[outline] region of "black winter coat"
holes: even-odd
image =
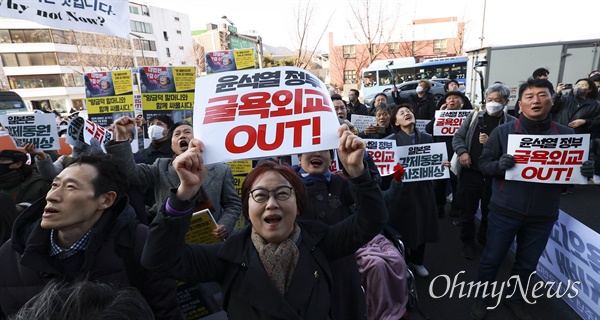
[[[46,204],[45,199],[41,199],[25,210],[15,221],[11,240],[7,241],[0,249],[0,318],[16,313],[31,297],[42,291],[46,284],[52,279],[68,281],[87,280],[137,287],[153,309],[156,319],[183,319],[182,314],[176,300],[176,283],[172,280],[160,278],[155,274],[147,271],[138,264],[136,268],[130,267],[130,271],[126,269],[125,255],[129,254],[135,257],[131,261],[140,261],[142,249],[147,235],[147,226],[135,222],[135,213],[124,198],[117,204],[105,211],[94,227],[85,250],[69,258],[62,260],[50,257],[50,230],[41,228],[40,224],[42,213]],[[78,269],[78,272],[65,271],[69,269]],[[117,254],[117,250],[125,254]]]
[[[594,130],[600,129],[600,101],[591,98],[583,99],[573,96],[560,96],[560,98],[556,99],[552,110],[554,122],[567,126],[572,120],[582,119],[586,121],[585,124],[574,129],[576,134],[586,133],[590,133]]]

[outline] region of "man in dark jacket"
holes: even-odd
[[[415,93],[410,94],[407,98],[402,98],[396,86],[393,86],[392,91],[392,96],[395,102],[398,106],[402,103],[410,103],[413,107],[414,111],[414,115],[417,120],[430,120],[434,117],[436,109],[436,103],[434,95],[431,92],[431,84],[429,80],[420,80]]]
[[[7,241],[0,249],[0,318],[14,314],[31,298],[42,291],[50,280],[70,282],[88,280],[136,287],[152,307],[156,319],[183,319],[176,301],[176,285],[174,281],[160,278],[140,266],[141,253],[147,234],[147,227],[136,222],[133,210],[127,203],[125,192],[128,186],[125,173],[112,161],[105,156],[83,156],[66,168],[55,178],[45,199],[40,199],[22,213],[15,221],[11,240]]]
[[[349,102],[347,106],[348,108],[348,118],[352,119],[351,118],[352,113],[353,114],[362,115],[368,115],[368,111],[366,106],[360,102],[358,98],[360,94],[358,90],[354,89],[351,89],[349,93],[348,98]]]
[[[2,150],[0,153],[0,190],[8,193],[16,205],[17,212],[21,212],[25,208],[38,199],[46,194],[50,187],[49,183],[43,180],[31,166],[26,164],[28,156],[24,153],[16,150]]]
[[[492,187],[492,195],[489,207],[487,241],[479,266],[478,284],[487,284],[485,292],[479,292],[470,312],[474,319],[485,319],[490,296],[491,283],[496,281],[496,275],[516,235],[517,237],[517,249],[511,274],[517,276],[523,286],[527,286],[530,277],[535,270],[559,213],[559,204],[562,185],[505,180],[505,171],[515,166],[514,156],[506,154],[509,134],[549,135],[573,134],[573,129],[554,123],[549,113],[552,107],[552,84],[546,79],[530,79],[521,86],[520,116],[518,120],[501,125],[494,129],[484,147],[478,165],[484,175],[493,176]],[[505,304],[515,315],[519,319],[531,319],[521,292],[517,289],[505,299]],[[590,163],[584,163],[581,170],[583,175],[589,175]],[[511,280],[511,292],[516,284]],[[494,300],[493,305],[498,304]]]

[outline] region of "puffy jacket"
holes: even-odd
[[[517,121],[509,122],[499,126],[493,130],[488,140],[484,147],[478,164],[481,172],[488,176],[493,176],[492,189],[492,195],[490,203],[490,210],[524,220],[553,220],[558,219],[560,194],[563,185],[504,180],[505,171],[499,168],[499,160],[502,155],[507,153],[508,134],[535,134],[530,132],[537,129],[536,134],[548,135],[567,134],[574,134],[573,129],[553,122],[551,116],[541,122],[532,122],[522,115]]]
[[[135,222],[135,214],[125,198],[117,204],[105,211],[94,227],[85,250],[61,261],[50,257],[50,230],[41,228],[40,224],[42,213],[46,204],[45,199],[41,199],[25,210],[14,223],[12,237],[0,249],[0,311],[0,318],[16,313],[31,297],[42,291],[47,283],[53,279],[68,281],[83,279],[95,281],[117,283],[121,285],[137,287],[154,311],[156,319],[182,319],[183,317],[176,301],[176,283],[172,280],[164,279],[142,268],[139,263],[148,230],[147,226]],[[69,270],[77,266],[78,271]]]
[[[571,121],[579,119],[586,120],[585,124],[574,129],[576,133],[590,133],[594,130],[600,129],[600,101],[591,98],[583,99],[573,96],[560,96],[560,98],[556,99],[552,109],[554,121],[560,124],[567,126]]]

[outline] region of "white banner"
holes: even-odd
[[[351,122],[356,128],[359,132],[363,132],[367,127],[372,126],[377,126],[377,122],[374,116],[352,114],[351,117]]]
[[[381,176],[386,176],[394,173],[394,168],[397,163],[399,163],[398,154],[395,140],[379,139],[364,139],[366,146],[366,150],[373,159],[373,160],[376,165]]]
[[[435,113],[435,121],[433,125],[433,136],[453,136],[460,127],[465,119],[473,110],[437,110]]]
[[[60,146],[57,127],[54,113],[37,113],[33,114],[15,113],[16,114],[0,115],[0,121],[18,149],[24,149],[24,145],[28,143],[34,144],[35,149],[44,150],[59,150]]]
[[[99,33],[116,36],[129,40],[130,26],[129,1],[101,0],[89,0],[85,1],[77,0],[72,1],[56,0],[6,0],[0,2],[0,16],[2,17],[26,20],[32,21],[47,26],[55,28]]]
[[[437,143],[425,144],[401,146],[397,148],[399,159],[399,163],[405,168],[405,173],[402,180],[406,183],[407,182],[427,180],[446,179],[450,177],[448,168],[442,165],[442,161],[448,161],[446,145],[443,141]]]
[[[555,296],[560,297],[576,311],[584,320],[600,320],[600,235],[596,232],[561,210],[559,217],[553,228],[546,247],[538,263],[537,272],[540,278],[548,283],[554,282],[553,289],[557,289]],[[581,283],[573,284],[575,280]],[[576,293],[573,287],[577,289]]]
[[[202,140],[206,148],[203,154],[205,164],[245,159],[254,159],[313,151],[337,149],[339,142],[337,135],[339,122],[333,108],[329,93],[324,84],[313,75],[302,69],[294,67],[278,67],[256,70],[225,72],[196,79],[196,88],[202,88],[196,91],[194,115],[194,136]]]
[[[425,132],[426,126],[431,120],[417,119],[415,125],[415,130],[419,130],[420,131]]]
[[[587,178],[581,175],[580,168],[582,163],[588,159],[589,154],[590,138],[590,134],[574,135],[544,135],[510,134],[508,139],[507,154],[513,155],[516,163],[514,167],[505,171],[505,179],[519,181],[543,183],[587,184]]]

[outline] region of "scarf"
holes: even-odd
[[[300,235],[300,227],[296,223],[292,232],[288,238],[279,244],[269,243],[252,228],[251,239],[268,276],[282,296],[284,296],[291,282],[299,257],[299,250],[296,243]]]
[[[327,170],[324,174],[320,175],[314,175],[310,174],[305,171],[299,166],[297,167],[298,171],[297,171],[301,179],[305,185],[311,185],[315,181],[330,182],[332,174],[330,170]]]
[[[12,169],[7,173],[3,175],[2,176],[0,180],[0,190],[8,190],[17,187],[19,187],[21,183],[25,180],[24,175],[21,169]]]

